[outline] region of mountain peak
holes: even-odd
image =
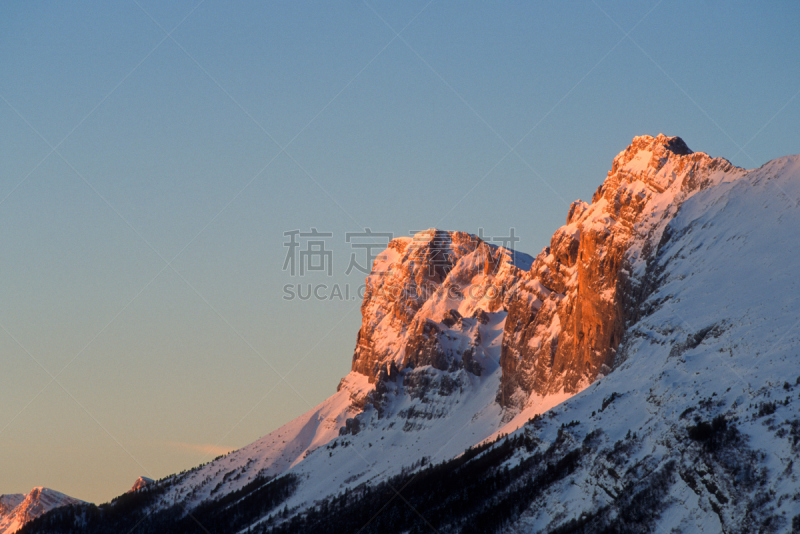
[[[73,504],[79,504],[84,502],[68,496],[60,492],[44,487],[35,487],[27,495],[17,494],[0,496],[0,534],[13,533],[26,523],[56,508]]]
[[[693,153],[682,138],[676,136],[672,137],[660,133],[655,137],[648,135],[638,136],[634,137],[630,146],[633,147],[649,147],[660,146],[677,155],[688,155]]]
[[[129,492],[134,492],[149,486],[155,482],[152,478],[141,476],[137,478]]]
[[[707,187],[712,182],[706,178],[714,172],[720,173],[732,171],[737,168],[724,158],[713,158],[702,152],[693,152],[680,137],[670,137],[660,134],[654,137],[648,135],[634,137],[630,145],[615,157],[611,168],[604,183],[599,187],[592,200],[592,204],[604,196],[611,201],[617,190],[639,181],[653,192],[661,193],[677,183],[681,191],[690,192]]]
[[[649,167],[657,171],[669,161],[694,154],[681,137],[670,137],[663,134],[659,134],[655,137],[648,135],[634,137],[629,146],[617,155],[609,175],[622,167],[634,172],[642,171]]]

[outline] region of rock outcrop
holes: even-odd
[[[529,256],[487,243],[474,235],[430,229],[414,236],[394,239],[376,261],[371,274],[367,279],[364,299],[361,307],[363,320],[358,334],[351,370],[367,376],[371,382],[398,370],[429,365],[440,370],[454,370],[467,367],[475,374],[480,374],[474,362],[474,348],[455,346],[448,342],[449,331],[464,332],[466,323],[488,322],[488,314],[505,311],[503,301],[509,289],[524,275],[532,260]]]
[[[137,491],[154,484],[154,480],[148,477],[140,476],[134,483],[132,487],[128,493]]]

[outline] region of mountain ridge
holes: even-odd
[[[27,495],[21,494],[14,494],[0,495],[0,534],[11,534],[27,523],[40,516],[60,507],[84,503],[82,501],[45,487],[35,487]]]
[[[260,524],[278,531],[312,529],[315,518],[362,517],[359,507],[376,491],[409,485],[411,508],[427,511],[441,532],[468,531],[469,518],[485,518],[486,525],[508,531],[593,532],[610,527],[616,514],[630,519],[631,531],[685,530],[788,532],[800,510],[797,478],[790,463],[800,441],[796,385],[785,378],[798,368],[792,325],[800,324],[797,283],[792,276],[796,247],[777,238],[800,222],[793,196],[800,197],[800,156],[786,156],[749,171],[689,149],[681,139],[639,136],[616,159],[590,204],[575,202],[551,242],[524,270],[517,267],[516,252],[483,243],[477,236],[433,229],[395,242],[374,264],[351,371],[328,400],[253,444],[186,473],[155,483],[147,511],[204,510],[238,492],[259,491],[283,480],[294,489],[279,503],[286,512],[258,512],[246,525]],[[434,511],[442,504],[425,500],[432,487],[414,489],[415,476],[427,481],[433,463],[443,476],[479,464],[483,458],[494,458],[481,474],[498,485],[494,497],[456,515]],[[368,522],[366,531],[408,531],[421,521],[401,503],[391,508],[395,522]],[[490,512],[524,486],[525,476],[540,484],[495,524]],[[480,480],[463,480],[464,487],[478,492]],[[416,291],[395,293],[387,289],[410,286]],[[336,501],[342,514],[324,513]],[[479,443],[480,454],[461,454]],[[746,224],[756,215],[760,225]],[[742,256],[754,260],[741,267]]]

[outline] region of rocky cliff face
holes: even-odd
[[[475,358],[475,351],[481,340],[472,339],[464,346],[454,346],[451,342],[458,333],[464,333],[472,323],[488,323],[490,313],[504,312],[504,298],[508,291],[524,275],[532,260],[529,256],[489,244],[470,234],[429,229],[414,236],[395,239],[376,261],[371,274],[367,279],[365,296],[361,308],[363,320],[358,334],[351,370],[367,376],[372,383],[399,370],[429,365],[440,370],[454,370],[465,368],[476,375],[480,375],[480,366]]]
[[[636,289],[629,282],[632,269],[658,244],[663,229],[686,198],[739,170],[722,158],[712,158],[703,153],[693,153],[680,138],[660,135],[636,137],[628,148],[616,157],[606,179],[593,196],[591,205],[576,200],[570,208],[566,224],[555,232],[549,246],[537,256],[530,271],[512,288],[505,304],[508,311],[503,340],[501,362],[503,377],[498,399],[506,407],[522,408],[531,393],[545,395],[559,392],[576,393],[610,370],[628,318],[625,302]]]

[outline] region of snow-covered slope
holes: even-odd
[[[25,494],[6,494],[4,495],[0,495],[0,528],[2,528],[6,531],[10,532],[7,527],[10,522],[15,508],[25,500]]]
[[[83,502],[48,488],[36,487],[28,495],[18,494],[4,495],[0,496],[0,534],[11,534],[15,532],[26,523],[54,509],[72,504],[78,504]]]

